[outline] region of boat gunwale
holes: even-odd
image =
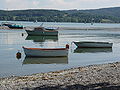
[[[30,48],[22,47],[29,50],[42,50],[46,51],[55,50],[69,50],[66,48]]]
[[[60,57],[58,58],[64,57],[68,57],[66,55],[60,56],[28,56],[26,55],[27,58],[57,58]]]
[[[31,31],[31,32],[35,31],[39,31],[50,32],[59,32],[56,30],[34,30],[36,29],[30,30],[26,29],[25,31]]]
[[[84,41],[78,42],[77,41],[73,43],[96,43],[107,44],[112,44],[114,43],[106,42],[88,42],[90,41],[86,42]]]
[[[83,46],[85,47],[81,46],[83,47],[78,46],[78,48],[112,48],[112,46],[108,47],[93,47],[95,46],[91,47]]]

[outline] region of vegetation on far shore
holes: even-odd
[[[85,23],[89,23],[93,22],[98,23],[120,23],[120,7],[116,7],[112,8],[105,8],[101,9],[85,10],[55,10],[41,9],[37,9],[21,10],[14,10],[10,11],[4,10],[0,10],[0,20],[3,21],[7,20],[8,21],[36,21],[36,20],[40,22],[70,22]]]

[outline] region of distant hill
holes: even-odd
[[[96,9],[82,10],[76,10],[78,9],[72,10],[66,10],[66,12],[70,14],[79,13],[87,13],[92,14],[103,15],[107,15],[116,17],[120,17],[120,7],[114,7],[110,8],[106,8]]]
[[[8,11],[0,10],[0,20],[6,20],[10,21],[8,20],[17,21],[35,21],[35,20],[43,22],[71,22],[88,23],[92,22],[101,23],[99,22],[104,23],[120,23],[120,7],[114,7],[112,8],[103,8],[99,9],[83,10],[58,10],[42,9],[38,9],[22,10],[16,10]]]
[[[109,16],[118,17],[120,18],[120,7],[115,7],[111,8],[104,8],[91,10],[78,10],[81,12],[89,13],[101,15],[105,15]]]

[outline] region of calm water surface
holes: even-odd
[[[16,76],[33,74],[34,73],[47,72],[52,71],[59,70],[76,67],[81,66],[89,65],[94,64],[100,64],[118,61],[120,61],[120,32],[119,30],[115,31],[117,30],[61,30],[59,31],[59,35],[58,37],[50,36],[28,36],[26,32],[23,30],[0,30],[0,77],[6,77],[16,75]],[[22,48],[22,46],[29,47],[43,47],[41,48],[50,47],[65,47],[65,44],[69,44],[70,46],[68,57],[54,58],[26,58],[24,52]],[[104,41],[111,42],[113,43],[113,47],[108,49],[79,49],[72,43],[71,42],[74,41]],[[78,27],[82,26],[83,27],[90,27],[90,24],[67,23],[66,23],[45,23],[44,26],[51,26]],[[120,24],[95,24],[97,25],[93,25],[92,27],[120,27]],[[23,24],[26,26],[37,26],[41,24],[42,23],[22,22],[18,22]],[[22,57],[20,59],[16,58],[16,54],[18,51],[18,50],[22,53]],[[21,34],[23,33],[24,35]]]

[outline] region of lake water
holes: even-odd
[[[0,77],[6,77],[15,75],[16,76],[24,75],[28,75],[36,73],[53,71],[60,70],[77,67],[82,66],[97,64],[100,64],[113,62],[120,61],[120,31],[118,30],[59,30],[59,35],[58,37],[50,36],[28,36],[26,32],[23,30],[0,30]],[[29,47],[44,47],[42,48],[49,47],[65,47],[66,44],[69,44],[70,46],[68,57],[50,58],[26,58],[26,57],[22,48],[22,46]],[[111,42],[113,43],[113,47],[108,49],[77,49],[75,45],[72,43],[71,42],[73,41],[100,41]],[[120,27],[120,24],[95,24],[91,26],[90,24],[74,23],[45,23],[44,26],[52,27],[56,26],[57,27],[115,27]],[[21,23],[25,26],[38,26],[42,23],[41,22],[37,23],[27,22],[15,22],[17,23]],[[16,58],[16,54],[18,51],[18,50],[22,53],[22,57],[20,59]]]

